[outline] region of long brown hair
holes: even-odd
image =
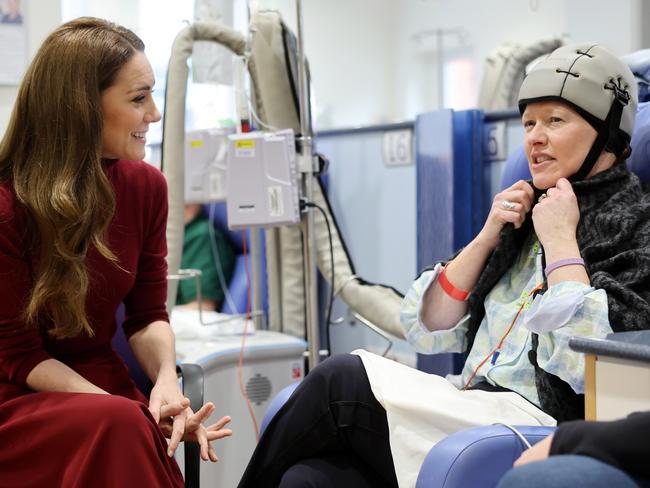
[[[85,261],[89,245],[94,245],[101,255],[117,264],[117,259],[104,240],[115,209],[115,198],[112,187],[103,170],[101,154],[102,115],[101,108],[101,93],[113,84],[119,71],[137,51],[144,51],[144,44],[132,31],[102,19],[83,17],[61,25],[44,41],[28,69],[19,90],[8,127],[0,146],[0,180],[12,185],[18,200],[26,208],[30,227],[31,247],[35,257],[34,283],[24,315],[27,324],[35,326],[42,315],[55,325],[50,334],[58,338],[73,337],[85,332],[92,337],[93,331],[87,317],[85,305],[89,282]]]

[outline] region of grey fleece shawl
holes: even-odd
[[[612,329],[617,332],[650,328],[650,199],[645,195],[640,181],[637,176],[629,172],[624,163],[617,163],[611,168],[589,179],[572,183],[573,189],[577,197],[580,210],[580,219],[577,230],[577,241],[593,287],[605,290],[608,298],[609,320]],[[530,213],[521,228],[515,230],[512,225],[506,226],[501,233],[498,244],[488,260],[469,298],[470,323],[467,335],[469,351],[485,313],[484,301],[487,294],[510,267],[514,264],[526,238],[533,229]],[[533,334],[533,347],[528,356],[536,371],[536,385],[542,409],[559,421],[584,417],[584,396],[576,394],[569,385],[558,377],[546,372],[538,366],[536,358],[537,336]]]

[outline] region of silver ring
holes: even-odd
[[[501,205],[504,209],[509,210],[514,210],[516,205],[515,204],[515,203],[508,200],[503,200],[502,202],[501,200]]]
[[[538,199],[538,203],[541,203],[543,199],[547,198],[547,194],[543,193],[545,194],[540,195],[540,197]]]

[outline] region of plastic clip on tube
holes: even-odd
[[[547,277],[555,270],[561,267],[572,265],[580,265],[585,267],[585,261],[581,258],[568,258],[566,259],[562,259],[554,262],[546,266],[544,272]]]

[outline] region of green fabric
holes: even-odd
[[[224,293],[220,285],[219,278],[210,243],[210,228],[211,224],[207,217],[199,216],[185,226],[183,250],[181,265],[181,269],[198,269],[202,271],[201,286],[202,298],[215,300],[221,304],[224,299]],[[214,229],[214,236],[219,259],[225,280],[227,284],[232,276],[235,262],[235,252],[224,236],[218,229]],[[197,300],[195,280],[187,279],[179,282],[177,298],[177,304],[184,304]]]

